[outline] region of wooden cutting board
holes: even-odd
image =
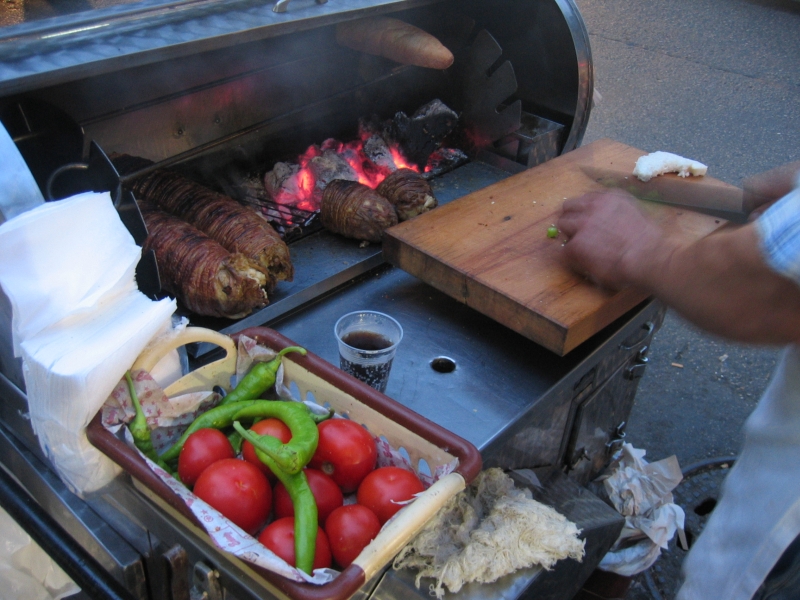
[[[502,324],[562,356],[647,298],[640,292],[629,289],[617,292],[602,289],[570,270],[563,260],[563,234],[555,239],[547,237],[547,228],[557,221],[563,201],[603,187],[580,169],[584,166],[632,172],[637,159],[647,152],[610,140],[599,140],[435,209],[387,230],[383,242],[383,254],[389,262]],[[641,207],[671,233],[698,240],[725,224],[724,220],[667,205],[640,201]],[[729,186],[705,175],[706,183]]]

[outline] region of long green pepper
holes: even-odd
[[[275,358],[267,362],[256,363],[231,392],[221,400],[220,405],[223,405],[239,401],[257,399],[265,392],[275,384],[277,373],[284,355],[291,352],[296,352],[306,356],[307,351],[303,348],[296,346],[289,346],[280,351]]]
[[[246,440],[253,444],[257,457],[272,470],[275,475],[284,485],[291,498],[295,514],[294,527],[294,536],[296,567],[308,574],[312,574],[318,524],[318,511],[315,499],[309,485],[304,470],[291,474],[284,471],[271,457],[268,453],[262,450],[265,440],[277,440],[271,436],[263,436],[246,429],[236,420],[232,427]]]
[[[242,409],[256,402],[261,402],[263,401],[250,400],[224,405],[218,405],[198,416],[189,426],[175,443],[161,455],[161,459],[165,462],[169,463],[178,459],[183,446],[190,435],[201,428],[209,428],[222,429],[230,426],[233,422],[233,416]]]
[[[153,445],[149,428],[147,424],[146,418],[135,390],[130,371],[126,371],[125,378],[130,396],[135,412],[135,417],[128,425],[136,447],[147,457],[166,470],[171,471],[163,460],[156,452]]]
[[[254,445],[279,465],[282,470],[290,474],[298,473],[311,459],[317,447],[319,439],[319,434],[317,426],[307,406],[303,403],[291,401],[275,401],[261,400],[243,408],[232,416],[232,422],[271,417],[279,419],[288,427],[292,435],[290,441],[285,444],[273,436],[262,436],[258,446]]]

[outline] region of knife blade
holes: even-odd
[[[624,190],[641,200],[661,203],[676,207],[681,207],[705,214],[740,223],[745,222],[750,211],[742,189],[707,176],[696,176],[682,177],[672,173],[657,176],[646,182],[640,180],[631,173],[606,168],[591,166],[581,166],[581,170],[594,181],[608,188]]]

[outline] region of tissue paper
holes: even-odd
[[[12,305],[15,353],[19,355],[19,342],[34,335],[49,325],[77,312],[93,310],[103,296],[130,293],[136,289],[134,271],[142,253],[121,221],[108,193],[88,192],[62,201],[48,203],[1,225],[0,257],[0,279]]]
[[[609,467],[609,473],[600,477],[610,501],[619,513],[625,517],[626,522],[620,535],[611,550],[604,556],[599,565],[600,570],[613,572],[625,576],[632,576],[649,568],[658,558],[676,532],[684,527],[685,515],[683,509],[673,502],[672,490],[682,481],[682,474],[676,457],[672,456],[650,464],[644,458],[646,451],[625,443],[618,455]]]
[[[152,301],[137,290],[134,271],[142,252],[120,220],[108,193],[86,193],[35,208],[0,226],[0,283],[12,305],[15,354],[23,358],[23,371],[32,425],[42,448],[65,483],[80,496],[105,486],[119,471],[119,467],[88,442],[84,430],[122,376],[153,337],[170,328],[175,300]]]

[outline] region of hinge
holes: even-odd
[[[643,346],[637,354],[633,364],[627,368],[624,374],[625,379],[634,380],[642,377],[649,361],[646,355],[648,350],[648,346]]]
[[[624,442],[626,435],[625,430],[627,423],[623,420],[615,429],[609,440],[605,445],[609,454],[613,454],[617,449],[617,447],[621,447]]]
[[[190,596],[190,600],[223,600],[223,591],[219,579],[219,572],[200,561],[194,565],[193,576],[193,583]]]

